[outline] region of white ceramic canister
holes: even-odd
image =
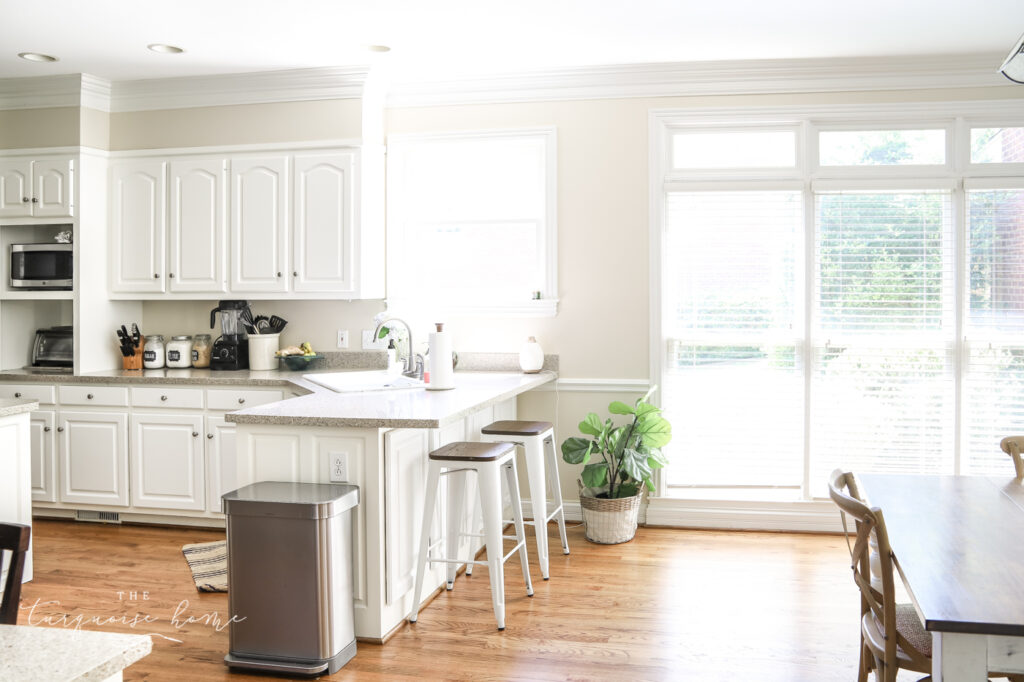
[[[519,363],[524,373],[537,373],[542,369],[544,362],[544,355],[543,350],[534,336],[530,336],[521,348],[519,356]]]
[[[187,335],[181,335],[179,336],[173,336],[171,341],[166,344],[166,366],[170,368],[190,368],[192,363],[191,357],[192,343],[192,337]]]
[[[159,334],[147,335],[143,352],[143,367],[146,369],[158,369],[165,367],[165,352],[164,337]]]
[[[275,354],[279,349],[279,340],[280,334],[253,334],[248,337],[249,357],[249,370],[272,370],[278,368],[278,361]]]

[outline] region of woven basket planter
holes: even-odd
[[[580,496],[585,532],[585,538],[589,541],[600,544],[616,544],[626,542],[633,538],[636,531],[641,495],[623,498],[608,499],[593,497],[582,492]]]

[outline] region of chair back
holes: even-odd
[[[1024,461],[1021,453],[1024,448],[1024,436],[1009,436],[1002,439],[1000,443],[1000,447],[1005,453],[1009,454],[1015,467],[1016,477],[1018,481],[1024,481]]]
[[[862,499],[856,479],[852,473],[837,469],[830,475],[829,486],[830,496],[840,510],[850,554],[854,581],[860,590],[862,619],[869,614],[882,636],[885,647],[878,651],[872,644],[873,654],[883,661],[885,668],[897,669],[897,647],[915,663],[928,669],[928,658],[901,635],[897,628],[893,557],[881,509],[868,507]],[[854,538],[852,543],[847,517],[854,519]],[[872,568],[873,545],[877,547],[878,559]]]
[[[18,615],[25,559],[29,546],[31,528],[26,525],[7,523],[0,523],[0,566],[4,557],[9,552],[11,557],[7,567],[7,574],[0,603],[0,624],[11,625],[16,625]]]

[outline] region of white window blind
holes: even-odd
[[[801,296],[798,273],[803,219],[801,192],[795,191],[668,192],[663,296],[665,350],[662,392],[666,417],[674,423],[673,455],[666,473],[669,486],[799,487],[802,480],[803,383],[800,361]]]
[[[815,227],[814,338],[811,395],[811,492],[822,493],[828,472],[837,466],[860,472],[953,473],[955,390],[953,379],[954,298],[953,285],[953,238],[950,192],[874,191],[820,193],[815,196]]]
[[[964,423],[965,433],[962,460],[965,473],[992,474],[1012,474],[1011,460],[996,447],[1002,436],[1024,434],[1024,189],[984,189],[967,191],[968,250],[966,279],[969,287],[965,324]]]

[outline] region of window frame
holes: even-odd
[[[461,302],[430,299],[431,309],[452,316],[531,317],[552,317],[557,315],[559,299],[558,295],[557,164],[557,129],[553,126],[540,127],[392,134],[387,137],[387,214],[386,227],[387,261],[387,299],[389,310],[420,305],[424,299],[408,294],[401,275],[402,263],[397,260],[404,256],[404,228],[400,198],[405,181],[399,158],[405,149],[415,145],[465,141],[512,140],[519,138],[531,138],[540,142],[544,150],[544,204],[542,234],[539,242],[543,251],[540,255],[543,283],[540,299],[495,299],[484,302]]]

